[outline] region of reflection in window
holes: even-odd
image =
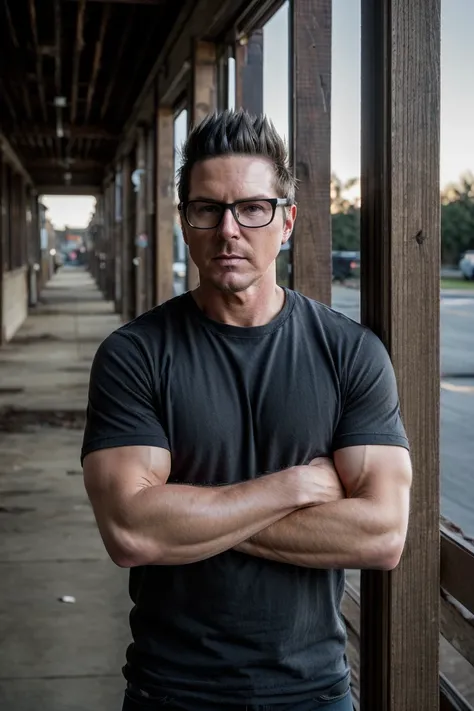
[[[285,2],[266,24],[263,29],[263,104],[264,112],[273,122],[277,130],[284,139],[288,146],[289,138],[289,105],[290,101],[289,84],[289,2]],[[284,244],[277,258],[277,280],[279,285],[290,287],[291,251],[291,243]]]
[[[177,207],[179,201],[176,187],[175,192],[175,202],[173,233],[173,295],[177,296],[183,293],[186,289],[187,261],[187,252],[185,243],[183,239],[180,219]],[[176,117],[174,123],[174,170],[176,175],[181,163],[181,150],[187,136],[188,116],[186,110],[182,110]]]
[[[235,109],[236,85],[236,65],[234,57],[229,57],[228,62],[228,109]]]

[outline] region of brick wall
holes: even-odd
[[[2,315],[1,323],[2,329],[2,342],[6,342],[10,340],[25,320],[28,312],[28,300],[27,267],[21,267],[12,271],[3,274]]]

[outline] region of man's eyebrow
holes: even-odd
[[[202,196],[197,196],[190,199],[190,201],[200,201],[221,204],[227,204],[223,201],[217,200],[213,198]],[[272,198],[265,194],[256,195],[242,198],[241,198],[233,202],[247,201],[267,199],[265,200],[272,199]]]

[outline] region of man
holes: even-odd
[[[285,145],[268,120],[239,111],[210,116],[192,131],[184,148],[179,191],[183,235],[200,275],[199,288],[166,302],[116,331],[100,346],[92,368],[87,423],[83,448],[85,483],[106,548],[115,564],[130,568],[130,591],[134,606],[130,619],[133,637],[124,671],[128,684],[123,710],[139,709],[309,711],[322,708],[340,711],[351,710],[345,631],[339,610],[344,587],[343,568],[394,568],[400,559],[407,530],[411,470],[393,370],[385,348],[372,332],[325,306],[276,284],[275,260],[282,245],[290,238],[296,217],[295,181],[289,169]]]

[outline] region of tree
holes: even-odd
[[[332,203],[331,207],[332,217],[332,238],[333,250],[340,251],[358,251],[360,248],[360,214],[358,192],[358,179],[352,179],[343,184],[337,176],[333,174],[331,180],[331,193]]]
[[[441,210],[441,253],[442,264],[457,264],[463,252],[474,247],[474,176],[470,173],[466,173],[461,179],[459,185],[449,185],[442,193],[441,199],[442,203]]]

